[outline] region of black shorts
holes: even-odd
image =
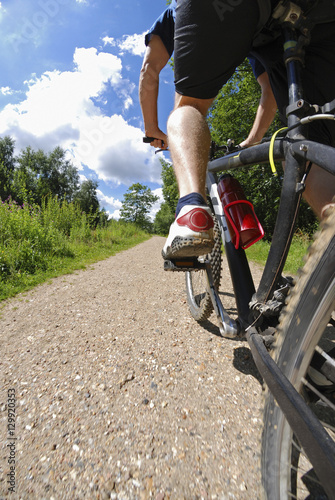
[[[236,67],[244,60],[250,49],[252,40],[258,26],[260,13],[257,0],[178,0],[176,11],[174,64],[175,62],[175,83],[177,93],[191,97],[202,98],[214,98],[234,72]]]
[[[176,92],[182,95],[203,99],[215,98],[221,88],[233,74],[236,68],[251,51],[253,38],[259,26],[260,10],[258,4],[266,0],[178,0],[176,12],[175,39],[175,52],[174,56]],[[335,99],[335,22],[315,25],[312,31],[312,40],[306,51],[306,62],[303,72],[304,97],[309,103],[322,105]],[[280,114],[284,122],[288,100],[286,70],[283,61],[282,41],[278,39],[270,45],[257,49],[256,55],[260,60],[268,73]],[[309,126],[309,138],[335,146],[335,122],[327,121],[312,122]],[[272,6],[278,0],[271,0]]]
[[[308,103],[322,105],[335,99],[335,22],[326,23],[315,25],[311,32],[311,39],[310,44],[306,47],[305,62],[302,73],[303,97]],[[253,50],[252,52],[262,64],[267,71],[276,100],[282,122],[286,125],[286,108],[288,104],[288,93],[286,69],[283,59],[282,39],[280,37],[272,43]],[[335,122],[327,120],[313,122],[309,125],[306,133],[310,139],[335,147]]]

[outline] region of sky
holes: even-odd
[[[161,167],[158,154],[148,145],[143,143],[143,123],[138,95],[139,74],[145,49],[144,35],[166,6],[166,0],[0,0],[0,138],[9,135],[15,140],[16,154],[28,146],[49,152],[59,145],[66,151],[67,156],[78,169],[81,181],[91,179],[99,182],[97,193],[100,204],[112,218],[118,218],[124,194],[132,183],[139,182],[151,188],[161,198]],[[161,73],[158,109],[160,127],[166,131],[166,122],[173,105],[174,87],[172,69],[168,65]],[[158,211],[160,202],[156,202],[151,213],[152,217]],[[165,158],[170,159],[167,152]]]

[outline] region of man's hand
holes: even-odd
[[[146,130],[146,137],[149,138],[154,138],[154,139],[150,144],[152,147],[165,150],[168,148],[168,140],[167,135],[162,132],[159,128],[154,129]]]

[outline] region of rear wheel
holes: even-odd
[[[334,377],[328,374],[328,380],[315,366],[316,352],[325,352],[334,358],[335,330],[332,316],[335,309],[335,210],[332,211],[310,250],[306,264],[284,310],[278,330],[278,338],[274,353],[274,357],[279,367],[308,404],[334,441],[335,435],[335,384],[329,379]],[[269,500],[285,500],[289,498],[308,499],[326,499],[327,497],[322,485],[316,475],[311,464],[271,394],[267,392],[264,416],[264,427],[262,443],[262,473],[264,490]]]
[[[208,284],[207,275],[205,270],[195,270],[185,272],[186,286],[187,300],[190,311],[194,319],[199,322],[205,321],[211,314],[213,310],[213,306],[208,288]],[[210,260],[214,283],[218,289],[220,282],[222,258],[220,230],[216,219],[214,216],[214,246],[212,251],[210,254],[197,258],[201,261]]]

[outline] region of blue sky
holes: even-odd
[[[0,138],[9,135],[16,141],[16,153],[30,145],[35,150],[41,148],[47,152],[59,146],[66,150],[68,157],[78,169],[81,179],[94,179],[99,181],[98,195],[101,206],[114,218],[118,218],[123,195],[132,183],[140,182],[150,187],[157,194],[161,196],[160,162],[152,147],[142,143],[143,125],[138,96],[138,79],[144,53],[144,35],[166,6],[166,0],[0,0]],[[168,65],[161,74],[159,102],[159,121],[162,129],[166,131],[166,122],[173,105],[174,86],[172,70]],[[159,202],[153,209],[153,214],[158,210]]]

